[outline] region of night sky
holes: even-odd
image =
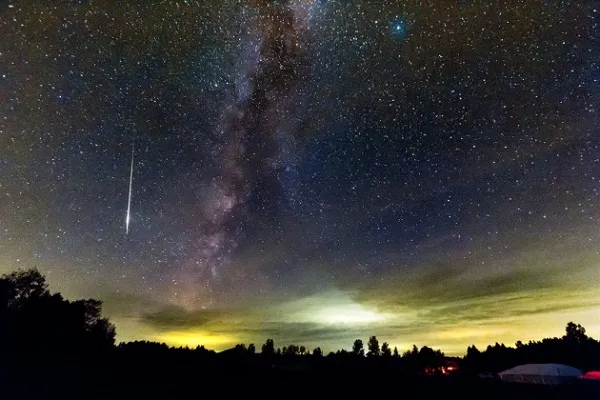
[[[194,0],[152,1],[13,1],[0,1],[0,272],[36,267],[47,276],[52,288],[71,298],[99,298],[116,327],[119,341],[142,339],[221,349],[243,342],[260,344],[270,336],[278,346],[294,343],[331,350],[351,347],[353,340],[375,335],[402,350],[414,344],[433,346],[451,354],[463,354],[467,346],[560,336],[567,321],[581,322],[592,336],[600,336],[600,1],[460,1]]]

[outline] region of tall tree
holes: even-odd
[[[567,341],[577,343],[579,344],[587,341],[588,337],[586,334],[586,329],[582,326],[573,322],[569,322],[565,329],[566,333],[564,337]]]
[[[352,351],[355,354],[360,356],[364,356],[364,348],[363,341],[360,339],[356,339],[353,344]]]
[[[275,350],[274,343],[273,339],[267,339],[265,343],[262,345],[262,349],[261,353],[264,355],[268,356],[273,355],[275,354]]]
[[[388,343],[386,342],[384,342],[381,347],[381,354],[386,357],[390,357],[392,355],[391,350]]]
[[[372,356],[379,356],[380,354],[380,349],[379,342],[376,336],[372,336],[369,338],[368,345],[369,355]]]

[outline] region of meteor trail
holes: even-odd
[[[127,235],[129,231],[130,219],[131,202],[132,198],[132,187],[133,173],[134,161],[135,145],[133,145],[132,150],[131,162],[130,169],[129,190],[128,197],[128,202],[126,218],[126,233]]]

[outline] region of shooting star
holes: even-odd
[[[130,173],[129,186],[128,201],[126,219],[125,224],[126,222],[126,233],[127,235],[129,231],[130,219],[131,204],[132,196],[132,187],[133,177],[134,161],[135,145],[133,145],[131,158]]]

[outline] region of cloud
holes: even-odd
[[[153,308],[158,304],[157,301],[147,296],[134,293],[118,292],[113,291],[107,292],[103,290],[99,290],[99,296],[92,295],[91,297],[96,297],[102,300],[103,304],[103,313],[110,316],[129,316],[136,315],[141,310]]]
[[[189,311],[181,307],[175,306],[167,306],[160,309],[142,314],[141,318],[141,322],[158,330],[183,330],[193,328],[197,328],[220,324],[226,321],[227,312],[220,310],[199,310]]]
[[[381,275],[378,280],[362,280],[360,284],[350,282],[343,286],[344,290],[356,292],[358,302],[386,308],[401,307],[418,307],[426,305],[446,304],[464,300],[482,299],[502,295],[528,295],[532,292],[552,290],[566,292],[576,292],[593,288],[598,279],[597,266],[600,262],[600,258],[597,253],[573,248],[566,240],[561,241],[547,240],[542,243],[533,244],[524,239],[523,243],[514,250],[494,259],[482,259],[485,264],[464,260],[460,253],[452,254],[442,261],[427,263],[403,272],[393,269],[390,273]],[[468,251],[476,252],[469,247]]]

